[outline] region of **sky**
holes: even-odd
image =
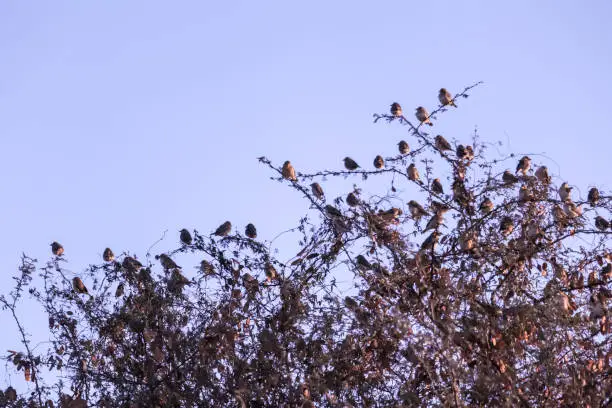
[[[372,123],[372,113],[387,112],[390,102],[399,101],[410,116],[417,105],[435,108],[440,86],[454,93],[477,81],[484,81],[457,109],[442,116],[440,126],[447,138],[468,141],[476,126],[483,141],[505,143],[501,153],[528,153],[536,163],[545,163],[558,180],[567,180],[585,194],[593,183],[608,191],[612,189],[608,162],[612,149],[612,117],[608,100],[612,93],[612,28],[609,24],[612,2],[601,0],[579,4],[564,0],[496,2],[474,1],[398,2],[340,1],[234,1],[230,2],[134,0],[82,1],[0,1],[0,127],[2,190],[0,226],[3,236],[0,270],[5,281],[0,293],[7,293],[23,252],[42,261],[49,259],[51,241],[62,242],[72,269],[79,271],[98,261],[105,247],[142,254],[168,230],[159,250],[178,246],[178,229],[185,227],[208,233],[227,219],[242,231],[247,222],[256,223],[261,238],[269,240],[295,224],[309,206],[296,192],[268,178],[274,174],[255,159],[263,154],[279,165],[290,159],[299,172],[339,168],[345,155],[368,165],[376,154],[394,155],[397,141],[407,137],[405,128]],[[0,352],[18,347],[11,334],[0,337]],[[0,369],[0,389],[11,382],[4,364]],[[0,311],[1,327],[13,327],[8,314]],[[26,304],[21,316],[35,312]]]

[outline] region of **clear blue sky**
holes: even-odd
[[[142,254],[167,228],[173,240],[182,226],[208,232],[227,219],[242,230],[247,222],[254,222],[265,240],[294,225],[308,205],[293,192],[267,178],[271,173],[254,159],[263,154],[280,164],[289,158],[299,171],[338,167],[346,154],[369,166],[375,154],[392,155],[404,131],[399,126],[372,125],[372,113],[386,111],[390,103],[398,100],[410,114],[418,104],[434,108],[438,89],[443,86],[454,92],[478,80],[486,81],[458,109],[442,117],[441,129],[448,138],[467,139],[476,125],[484,141],[508,141],[515,152],[544,153],[556,163],[542,159],[551,171],[581,188],[583,196],[592,181],[610,191],[609,159],[612,153],[612,118],[609,99],[612,94],[612,3],[603,0],[579,3],[568,1],[536,1],[490,2],[480,1],[392,2],[346,1],[125,1],[1,1],[0,5],[0,123],[2,191],[0,229],[4,237],[0,265],[6,284],[1,292],[5,294],[22,252],[42,260],[48,259],[50,241],[61,241],[76,272],[98,260],[105,246]],[[0,335],[0,351],[16,347],[14,340]],[[0,312],[2,327],[7,331],[9,316]],[[4,367],[0,371],[0,388],[6,387]]]

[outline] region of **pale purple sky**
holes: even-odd
[[[553,173],[581,189],[583,196],[590,182],[611,190],[609,160],[612,153],[612,118],[609,98],[612,93],[612,3],[603,0],[580,3],[565,1],[537,1],[489,2],[480,1],[392,2],[348,1],[131,1],[7,1],[0,2],[0,123],[2,191],[0,228],[4,236],[0,265],[5,281],[1,293],[6,293],[22,252],[46,261],[51,240],[61,241],[75,272],[98,260],[105,246],[142,254],[167,229],[172,241],[182,226],[208,232],[227,219],[242,231],[247,222],[255,222],[263,240],[293,226],[308,206],[297,194],[267,178],[272,174],[254,159],[263,154],[280,164],[289,158],[299,171],[341,167],[344,155],[369,164],[375,154],[392,155],[405,130],[372,123],[372,112],[385,112],[392,101],[399,101],[410,114],[417,105],[435,108],[440,86],[455,92],[478,80],[486,82],[456,109],[443,117],[439,128],[447,137],[467,140],[476,125],[483,140],[509,142],[512,149],[547,164]],[[18,347],[10,334],[0,337],[0,351]],[[3,330],[13,331],[7,314],[0,311]],[[0,389],[8,384],[6,368],[0,368]]]

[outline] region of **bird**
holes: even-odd
[[[358,255],[356,258],[356,262],[359,269],[363,271],[369,270],[372,269],[372,265],[369,262],[363,255]]]
[[[438,96],[440,103],[444,106],[451,105],[449,106],[457,107],[454,102],[451,94],[445,88],[441,88]]]
[[[440,233],[437,231],[433,231],[425,240],[422,244],[421,247],[421,251],[428,250],[428,249],[435,250],[435,246],[436,246],[439,240]]]
[[[117,288],[115,292],[115,297],[121,297],[124,293],[124,288],[125,290],[124,283],[120,283],[117,287]]]
[[[293,181],[297,181],[295,170],[291,163],[288,160],[284,162],[282,169],[282,177],[288,180]]]
[[[466,153],[465,155],[465,159],[468,161],[470,161],[474,159],[475,155],[473,148],[471,145],[467,145],[465,148]]]
[[[456,149],[456,155],[458,159],[465,159],[467,156],[467,152],[465,147],[463,144],[459,144]]]
[[[355,194],[356,193],[351,192],[347,195],[346,200],[347,204],[352,207],[358,206],[359,204],[359,200]]]
[[[391,114],[395,117],[401,117],[402,115],[402,109],[399,103],[395,102],[391,104],[390,110]]]
[[[187,245],[191,245],[193,239],[191,233],[186,229],[184,228],[180,230],[180,240],[183,244]]]
[[[594,187],[589,190],[587,198],[588,198],[589,203],[593,206],[595,206],[599,200],[600,198],[600,193],[598,189]]]
[[[458,236],[458,241],[460,249],[467,252],[468,251],[472,251],[474,248],[476,244],[476,238],[474,233],[472,232],[467,232]]]
[[[452,150],[452,148],[449,142],[441,135],[437,135],[434,139],[436,148],[441,151]]]
[[[421,106],[420,106],[416,108],[416,112],[415,115],[420,122],[428,124],[429,126],[433,126],[429,118],[429,114],[425,108]]]
[[[191,284],[191,280],[187,279],[178,269],[174,269],[172,274],[171,279],[177,284],[182,287],[182,286]]]
[[[231,231],[232,226],[230,221],[227,221],[222,224],[215,230],[214,235],[219,236],[227,236]]]
[[[55,241],[50,244],[52,252],[55,256],[60,256],[64,253],[64,249],[62,245]]]
[[[565,182],[558,188],[558,193],[561,199],[561,201],[565,201],[570,200],[571,196],[571,190],[574,188],[569,186],[567,182]]]
[[[503,182],[507,185],[512,184],[518,182],[518,178],[514,175],[508,170],[505,170],[502,176],[502,178]]]
[[[17,393],[15,389],[12,387],[10,386],[5,390],[4,395],[5,399],[10,402],[18,400],[17,399]]]
[[[398,143],[398,149],[400,153],[400,154],[404,155],[409,153],[410,152],[410,148],[408,143],[406,141],[402,140]]]
[[[103,260],[106,262],[110,262],[114,261],[115,257],[113,251],[109,248],[107,246],[103,252]]]
[[[128,256],[126,256],[123,261],[121,266],[129,271],[136,271],[143,267],[143,266],[139,261],[132,257]]]
[[[180,268],[176,263],[175,261],[171,259],[168,255],[164,254],[156,255],[156,259],[158,259],[165,270],[178,269]]]
[[[434,193],[439,194],[443,194],[443,187],[441,183],[439,178],[435,178],[432,183],[431,188]]]
[[[88,294],[88,290],[87,289],[80,278],[78,277],[74,277],[72,282],[73,286],[73,288],[77,293],[84,294]]]
[[[520,202],[525,202],[531,200],[533,197],[530,190],[528,189],[526,185],[522,185],[519,190],[518,198]]]
[[[383,220],[388,223],[397,223],[399,222],[399,218],[403,213],[403,211],[399,208],[393,207],[388,210],[384,211],[380,210],[378,214],[382,219]]]
[[[420,178],[418,170],[413,162],[408,166],[407,171],[407,175],[409,180],[413,181],[420,182]]]
[[[576,218],[582,215],[583,210],[582,209],[582,205],[577,206],[577,205],[570,200],[567,200],[564,204],[564,208],[565,212],[569,218]]]
[[[564,228],[568,225],[567,218],[565,213],[562,208],[558,205],[555,205],[553,208],[552,213],[555,223],[557,223],[559,227]]]
[[[417,220],[421,218],[422,216],[429,215],[429,214],[418,202],[414,200],[410,200],[408,203],[409,210],[411,214],[412,217]]]
[[[610,222],[600,216],[596,216],[595,221],[595,225],[599,230],[604,231],[609,228],[610,228]]]
[[[322,188],[319,183],[315,182],[310,185],[313,194],[317,199],[322,200],[324,197],[324,193]]]
[[[489,198],[485,197],[481,203],[479,208],[482,213],[486,214],[490,213],[493,209],[494,205],[492,201]]]
[[[500,228],[499,228],[503,235],[506,236],[512,233],[514,229],[514,227],[513,222],[511,218],[506,216],[507,217],[503,217],[500,223]]]
[[[202,260],[200,264],[200,271],[206,275],[206,276],[211,275],[215,273],[214,268],[212,264],[206,260]]]
[[[351,171],[355,170],[360,167],[354,160],[349,157],[345,157],[344,160],[344,165],[347,170]]]
[[[440,213],[435,213],[428,222],[424,230],[423,229],[423,233],[429,230],[436,230],[443,222],[443,215]]]
[[[523,176],[525,176],[530,168],[531,166],[531,158],[527,156],[523,156],[519,161],[516,168],[516,173],[521,172]]]
[[[245,234],[248,238],[255,239],[257,236],[257,231],[255,226],[251,223],[249,223],[245,228]]]
[[[384,160],[382,156],[378,155],[374,158],[373,164],[376,169],[380,169],[384,167]]]
[[[548,184],[550,183],[551,179],[549,175],[548,170],[546,166],[542,166],[538,167],[535,173],[536,176],[538,180],[543,183]]]
[[[327,214],[331,217],[342,217],[342,212],[335,207],[331,205],[327,204],[325,208]]]
[[[277,272],[275,268],[272,264],[268,262],[265,266],[265,274],[268,279],[268,280],[272,280],[276,278],[277,274]]]

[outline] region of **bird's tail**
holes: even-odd
[[[449,103],[449,105],[453,106],[453,107],[457,108],[457,106],[452,99]]]
[[[433,124],[429,119],[424,123],[426,123],[430,126],[433,126]]]

